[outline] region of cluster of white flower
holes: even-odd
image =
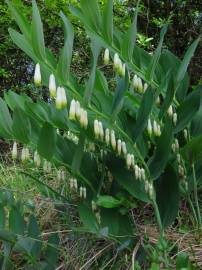
[[[140,77],[139,77],[135,74],[132,81],[132,86],[139,94],[143,94],[147,89],[148,88],[148,84],[146,83],[143,84],[143,83]]]
[[[36,150],[34,153],[34,163],[37,168],[39,168],[41,164],[41,161],[40,156]]]
[[[69,181],[70,189],[76,192],[78,192],[78,182],[76,178],[70,178]],[[86,188],[81,186],[79,189],[79,197],[85,199],[86,199],[87,195],[87,190]]]
[[[156,135],[157,137],[161,136],[161,128],[159,124],[154,120],[152,125],[152,123],[150,119],[148,121],[147,127],[147,131],[150,137],[151,136],[152,136],[153,133],[155,137]]]
[[[177,159],[178,169],[178,173],[185,181],[186,177],[186,174],[185,165],[184,161],[179,153],[177,153]]]
[[[177,121],[177,113],[175,112],[173,112],[173,108],[172,105],[170,105],[167,111],[168,115],[172,118],[174,126],[175,125],[176,127]]]
[[[28,161],[29,161],[30,157],[30,153],[28,148],[27,147],[23,147],[22,149],[21,156],[21,161],[24,163]]]
[[[77,191],[78,190],[78,186],[77,179],[75,178],[70,178],[69,181],[70,189],[73,190]]]
[[[151,200],[155,199],[154,198],[154,194],[155,196],[154,190],[153,183],[148,181],[147,179],[145,182],[145,190]]]
[[[87,191],[85,187],[80,187],[79,192],[80,199],[81,198],[86,199],[87,195]]]
[[[86,129],[87,129],[88,123],[88,115],[86,110],[81,107],[79,101],[76,101],[73,99],[70,104],[69,115],[69,119],[72,120],[78,120],[80,123],[81,127],[85,128]]]
[[[118,73],[120,77],[125,77],[125,71],[126,67],[124,63],[123,65],[122,62],[118,54],[116,52],[114,55],[114,68],[115,72],[116,72]]]
[[[64,169],[61,168],[57,170],[57,179],[59,182],[62,181],[64,182],[66,178],[66,173]]]

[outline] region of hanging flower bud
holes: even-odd
[[[138,179],[141,180],[142,180],[141,168],[138,167]]]
[[[74,99],[73,99],[70,104],[69,115],[69,119],[72,120],[76,120],[76,103]]]
[[[86,110],[84,110],[84,115],[83,126],[86,130],[87,129],[88,123],[88,115]]]
[[[122,145],[122,143],[120,139],[118,139],[117,144],[117,149],[118,155],[121,155]]]
[[[81,127],[82,127],[86,129],[88,125],[88,120],[87,111],[82,108],[80,110],[80,123]]]
[[[50,96],[51,98],[55,98],[56,96],[56,86],[55,77],[52,73],[49,78],[49,90]]]
[[[131,154],[131,165],[134,169],[135,165],[135,159],[133,154]]]
[[[87,190],[84,186],[83,191],[83,198],[86,199],[87,195]]]
[[[171,147],[173,152],[175,153],[176,151],[176,147],[174,142]]]
[[[30,158],[30,153],[28,148],[25,148],[26,161],[28,161]]]
[[[99,136],[101,140],[104,140],[104,133],[103,126],[101,121],[99,121],[98,125],[99,123]]]
[[[62,179],[61,172],[60,168],[58,171],[57,169],[57,180],[60,182]]]
[[[43,165],[43,169],[44,173],[51,173],[51,163],[46,160],[45,160]]]
[[[105,141],[107,145],[108,147],[110,143],[110,130],[107,128],[105,131]]]
[[[81,110],[80,102],[78,101],[76,101],[75,106],[75,113],[78,120],[80,119],[80,108]]]
[[[26,150],[23,146],[21,154],[21,159],[22,163],[26,162]]]
[[[154,197],[154,191],[153,184],[150,183],[148,189],[148,194],[150,199],[152,200]]]
[[[115,71],[118,71],[120,66],[120,59],[118,54],[116,52],[114,55],[114,67]]]
[[[34,78],[34,82],[37,87],[39,87],[41,84],[41,75],[40,66],[38,62],[35,67]]]
[[[145,191],[147,194],[149,190],[149,186],[150,184],[148,180],[145,181],[145,187],[144,185]]]
[[[76,191],[78,189],[78,185],[77,180],[75,177],[73,180],[73,186]]]
[[[153,126],[153,131],[155,136],[158,136],[158,126],[156,121],[154,119]]]
[[[136,74],[135,74],[132,81],[132,85],[134,89],[137,89],[138,85],[138,78]]]
[[[174,113],[173,116],[173,122],[176,127],[177,121],[177,113]]]
[[[80,187],[79,191],[79,195],[81,199],[83,196],[83,187]]]
[[[61,109],[62,109],[66,108],[67,102],[65,89],[62,87],[58,87],[57,89],[56,104],[56,108],[60,110]]]
[[[99,123],[97,119],[95,120],[94,121],[94,130],[95,138],[98,139],[99,137]]]
[[[12,159],[15,160],[17,159],[18,151],[17,147],[17,143],[15,142],[13,143],[12,154]]]
[[[157,125],[157,134],[156,134],[159,138],[161,135],[161,129],[160,125]]]
[[[74,179],[72,178],[71,177],[69,181],[70,183],[70,189],[73,189],[74,187]]]
[[[132,165],[131,154],[127,154],[126,159],[126,164],[128,169],[130,169],[131,165]]]
[[[146,83],[144,83],[144,89],[143,87],[145,93],[146,89],[147,91],[148,85],[147,83]],[[158,98],[159,98],[159,97],[158,96]]]
[[[179,153],[177,155],[177,161],[180,165],[181,161],[181,157]]]
[[[104,63],[105,65],[109,64],[110,57],[109,56],[109,50],[110,49],[106,48],[104,54]]]
[[[137,81],[137,89],[139,93],[143,93],[144,89],[143,91],[143,86],[141,78],[138,78]]]
[[[189,139],[188,138],[188,133],[187,129],[183,129],[185,130],[183,131],[185,140]]]
[[[139,169],[137,164],[136,163],[134,170],[135,168],[135,178],[138,179],[139,179]]]
[[[184,168],[180,165],[178,167],[178,172],[180,176],[184,177],[185,173],[185,172]]]
[[[37,151],[35,151],[34,154],[34,163],[37,168],[39,168],[41,163],[40,157]]]
[[[146,179],[146,177],[144,168],[142,168],[141,171],[141,178],[144,182]]]
[[[167,112],[170,117],[173,117],[173,109],[172,105],[170,105]]]
[[[179,151],[179,143],[177,138],[176,137],[174,143],[175,141],[175,145],[176,151]]]
[[[152,126],[151,121],[152,120],[148,119],[147,131],[150,137],[151,135],[152,137]]]
[[[122,144],[122,151],[125,156],[127,153],[126,143],[123,141]]]
[[[111,145],[114,151],[115,149],[116,151],[116,141],[115,134],[114,130],[111,130]]]
[[[126,67],[124,63],[121,67],[120,72],[120,76],[124,78],[125,77],[125,73]]]

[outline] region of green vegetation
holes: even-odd
[[[197,258],[197,248],[182,248],[178,239],[183,232],[189,236],[187,246],[201,247],[201,153],[201,94],[202,86],[196,76],[193,84],[188,71],[188,67],[201,41],[201,36],[197,35],[190,43],[181,60],[169,50],[171,38],[166,40],[168,24],[174,23],[175,13],[153,17],[152,24],[161,28],[159,39],[154,32],[151,37],[142,30],[138,32],[139,18],[145,16],[146,4],[140,1],[132,9],[130,1],[107,1],[83,0],[79,4],[74,1],[45,1],[46,10],[42,2],[33,0],[32,7],[19,1],[6,1],[9,9],[5,9],[5,16],[12,16],[15,20],[10,24],[9,31],[11,39],[29,58],[24,58],[30,69],[35,66],[33,80],[31,70],[28,78],[23,74],[18,83],[24,87],[15,87],[4,93],[0,99],[0,137],[13,144],[11,153],[0,169],[2,188],[0,199],[0,224],[1,254],[0,261],[1,269],[137,269],[200,269],[200,262]],[[61,10],[59,18],[53,20],[47,15],[52,8],[54,17]],[[2,75],[6,80],[12,75],[2,68]],[[172,236],[172,226],[178,236]],[[176,6],[181,8],[181,2],[176,1]],[[126,11],[126,7],[130,10],[130,17]],[[193,16],[199,16],[196,10]],[[63,26],[64,35],[60,32]]]

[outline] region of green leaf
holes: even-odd
[[[59,75],[65,83],[68,79],[69,81],[70,63],[71,65],[72,52],[74,36],[74,33],[72,25],[65,15],[61,12],[60,15],[61,19],[62,17],[64,28],[64,33],[65,39],[64,46],[61,51],[60,54],[59,60],[58,62],[57,71]]]
[[[101,28],[101,15],[99,9],[98,3],[97,0],[81,0],[80,3],[82,12],[85,16],[85,18],[88,22],[91,28],[97,31],[99,31]]]
[[[6,104],[3,100],[4,99],[0,98],[0,136],[1,136],[8,139],[12,138],[12,121],[8,108]]]
[[[36,53],[37,57],[43,60],[46,58],[45,45],[44,41],[43,26],[41,20],[40,14],[35,0],[32,0],[32,12],[33,10],[32,17],[32,41],[34,52]]]
[[[142,100],[139,111],[138,112],[137,119],[134,130],[134,143],[142,133],[145,128],[147,124],[148,119],[152,109],[152,107],[154,103],[154,93],[153,89],[149,86],[146,91],[142,99]]]
[[[182,268],[186,268],[186,270],[189,262],[189,258],[187,253],[181,252],[183,253],[181,253],[177,256],[176,263],[176,270],[181,270]]]
[[[14,137],[19,141],[25,144],[28,144],[30,140],[31,128],[30,120],[29,119],[25,113],[19,108],[15,108],[14,111],[13,122],[12,129]]]
[[[26,95],[21,95],[17,94],[14,92],[10,90],[4,94],[4,98],[9,107],[13,112],[15,108],[19,108],[24,111],[25,107],[25,102],[32,102],[32,99]]]
[[[113,43],[113,0],[108,0],[105,5],[103,13],[103,34],[106,40],[111,44]]]
[[[101,224],[102,228],[108,228],[108,232],[112,235],[116,237],[116,236],[120,236],[122,237],[117,239],[121,242],[124,242],[129,238],[132,236],[132,230],[131,223],[129,219],[128,215],[121,215],[118,209],[108,209],[102,208],[101,211]]]
[[[51,160],[53,155],[56,148],[56,132],[54,128],[49,124],[48,123],[44,123],[40,133],[37,147],[39,154],[43,157],[48,160]]]
[[[84,204],[80,204],[78,207],[79,214],[81,221],[84,225],[87,230],[93,233],[97,233],[99,228],[98,225],[96,218],[94,214],[90,208],[89,208]]]
[[[26,40],[29,41],[30,39],[30,27],[27,21],[27,19],[22,12],[22,11],[17,8],[14,4],[7,0],[6,0],[6,4],[7,3],[10,10],[12,14],[12,15],[17,23]]]
[[[11,38],[16,45],[23,51],[32,59],[36,62],[38,62],[38,54],[36,57],[36,55],[32,48],[30,44],[25,38],[24,36],[13,29],[9,28],[9,33],[11,37]]]
[[[167,25],[164,25],[160,33],[160,41],[156,50],[153,56],[146,72],[146,77],[148,81],[151,81],[153,78],[155,70],[159,60],[161,54],[161,50],[163,43],[164,37],[167,31]]]
[[[86,87],[84,95],[84,102],[85,104],[89,103],[92,95],[95,82],[96,69],[98,58],[101,48],[97,41],[93,40],[92,39],[91,45],[91,49],[93,56],[93,60],[92,67],[89,79],[86,85]]]
[[[22,214],[21,214],[19,209],[15,207],[14,207],[10,210],[9,217],[9,229],[10,231],[15,233],[18,234],[23,235],[25,227],[25,224]]]
[[[158,178],[164,169],[168,160],[172,142],[173,138],[173,134],[172,133],[173,129],[172,124],[172,119],[168,118],[165,123],[165,125],[163,129],[163,131],[156,144],[156,149],[153,156],[151,158],[148,163],[150,172],[151,179],[156,180],[154,179]]]
[[[174,83],[174,79],[171,73],[169,72],[168,71],[167,75],[163,81],[164,84],[168,84],[166,86],[166,95],[160,110],[159,114],[159,118],[160,120],[162,119],[164,115],[167,111],[173,100],[175,93]],[[161,86],[160,87],[161,89]]]
[[[116,117],[120,111],[123,105],[124,93],[128,90],[129,84],[129,74],[127,70],[126,69],[125,77],[123,78],[118,78],[118,81],[114,96],[112,106],[112,121],[115,120]]]
[[[105,77],[103,72],[97,69],[96,72],[95,87],[95,88],[101,92],[104,92],[106,94],[109,92],[108,85],[106,78],[107,77]]]
[[[180,196],[179,184],[178,179],[174,170],[170,165],[166,169],[164,174],[155,182],[157,203],[159,208],[161,218],[164,229],[165,228],[172,224],[174,221],[178,213],[179,208]]]
[[[0,230],[0,239],[7,242],[15,242],[16,238],[17,238],[15,234],[16,233],[10,232],[12,231]]]
[[[202,86],[198,86],[195,90],[188,95],[177,111],[178,121],[177,119],[177,124],[174,130],[175,134],[176,133],[180,131],[186,127],[189,124],[196,114],[200,107],[200,105]]]
[[[49,268],[47,269],[55,269],[55,267],[57,263],[59,255],[59,250],[58,248],[60,240],[58,234],[56,233],[54,234],[52,234],[49,236],[47,250],[46,248],[45,258],[49,265]]]
[[[181,149],[181,153],[184,159],[185,159],[191,163],[192,163],[198,160],[202,157],[202,148],[200,146],[202,143],[202,135],[199,136],[194,138],[193,138]]]
[[[97,205],[105,208],[115,208],[121,205],[121,201],[111,196],[105,195],[101,196],[99,196],[96,202]]]
[[[121,50],[123,57],[131,61],[135,44],[136,40],[137,30],[137,22],[138,8],[140,0],[137,3],[134,16],[133,22],[130,27],[126,33],[123,38],[121,49]]]
[[[181,64],[178,71],[177,76],[176,83],[178,86],[178,84],[184,77],[186,72],[191,59],[193,56],[196,49],[201,38],[201,36],[199,36],[191,45],[186,52],[182,62],[181,63]]]

